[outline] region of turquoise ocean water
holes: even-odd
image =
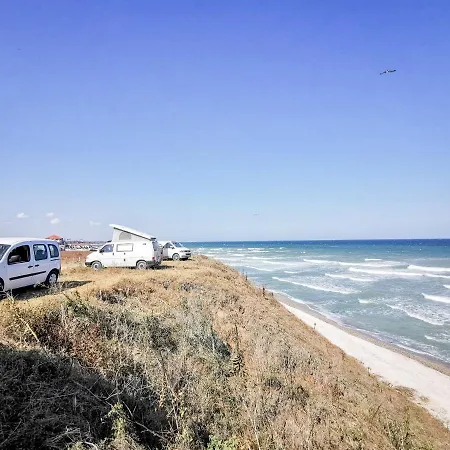
[[[450,363],[450,240],[378,240],[372,241],[216,242],[189,244],[194,251],[219,260],[241,272],[247,273],[250,280],[268,289],[288,295],[292,300],[302,303],[347,327],[357,329],[379,339],[419,354],[435,358],[446,363]]]

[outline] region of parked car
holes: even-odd
[[[163,252],[163,259],[171,259],[175,261],[178,260],[185,260],[191,257],[191,250],[187,248],[182,244],[178,242],[174,241],[160,241],[160,245],[162,246]]]
[[[22,287],[36,285],[41,285],[52,286],[56,284],[61,271],[61,261],[59,247],[55,241],[43,239],[23,238],[0,238],[0,292],[6,292]]]
[[[141,270],[157,266],[160,262],[160,252],[158,242],[155,240],[129,241],[121,240],[114,242],[109,242],[102,246],[99,250],[89,254],[86,259],[85,264],[95,270],[98,270],[104,267],[122,267],[135,268]]]

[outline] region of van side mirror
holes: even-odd
[[[20,256],[18,255],[14,255],[10,256],[10,257],[8,261],[9,264],[15,264],[20,262]]]

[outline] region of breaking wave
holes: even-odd
[[[284,282],[304,287],[311,289],[316,290],[327,292],[337,293],[346,295],[351,294],[359,293],[359,291],[358,291],[351,289],[332,287],[328,287],[315,285],[306,283],[302,283],[294,281],[287,279],[276,277],[272,277],[273,279]]]
[[[436,342],[441,343],[447,344],[449,341],[450,337],[446,339],[441,339],[427,335],[424,335],[424,336],[427,340],[431,340]]]
[[[450,268],[442,267],[432,267],[424,266],[410,265],[409,264],[408,269],[413,270],[423,271],[430,272],[438,272],[438,273],[442,272],[447,273],[445,272],[450,272]]]
[[[364,277],[359,278],[353,277],[349,275],[337,274],[333,274],[325,273],[325,276],[336,279],[347,279],[352,281],[361,282],[373,282],[376,280],[368,278],[362,278]]]
[[[381,275],[395,277],[420,277],[424,274],[409,272],[403,272],[391,270],[383,270],[363,269],[351,267],[350,266],[349,271],[359,273],[371,274],[376,275]]]
[[[345,266],[347,267],[352,266],[371,267],[378,268],[397,266],[402,264],[394,261],[383,261],[379,259],[375,260],[376,259],[371,259],[372,262],[363,262],[365,263],[356,262],[336,261],[326,260],[304,259],[305,262],[316,264],[325,264]],[[374,262],[378,260],[380,262]]]
[[[371,304],[375,303],[375,302],[371,300],[359,299],[358,300],[360,304]]]
[[[323,260],[307,259],[302,259],[306,262],[317,264],[334,264],[339,263],[336,261]]]
[[[439,278],[450,279],[450,276],[448,275],[440,275],[427,273],[425,274],[424,275],[431,278]]]
[[[445,288],[450,289],[450,285],[444,285]]]
[[[245,267],[259,271],[269,272],[273,272],[274,271],[270,269],[260,268],[252,266],[245,265]]]
[[[392,309],[401,311],[410,317],[427,323],[433,325],[438,326],[442,326],[446,322],[436,320],[428,317],[426,317],[420,314],[412,312],[398,306],[392,305],[387,304],[388,307]]]
[[[450,304],[450,297],[439,296],[435,295],[430,295],[422,293],[423,297],[428,300],[444,303],[446,303]]]

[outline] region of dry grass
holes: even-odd
[[[141,272],[117,269],[97,272],[84,268],[77,256],[65,263],[63,289],[48,294],[39,290],[32,301],[5,300],[0,305],[0,448],[69,448],[128,449],[151,448],[229,450],[236,449],[400,449],[449,449],[450,432],[424,410],[411,402],[407,393],[392,388],[381,382],[358,363],[288,313],[270,296],[248,283],[243,276],[219,263],[200,257],[191,261],[166,264],[166,269]]]

